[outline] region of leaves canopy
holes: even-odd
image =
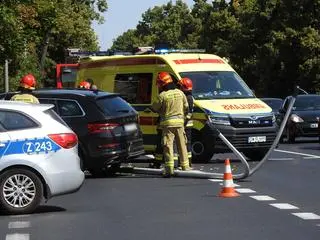
[[[229,59],[231,64],[257,94],[261,96],[285,96],[292,93],[293,87],[297,84],[311,92],[320,92],[320,0],[233,0],[229,1],[223,0],[208,1],[204,0],[194,0],[194,4],[191,10],[182,0],[177,0],[175,4],[170,1],[166,4],[149,9],[142,15],[142,19],[135,28],[129,30],[114,40],[112,49],[123,50],[129,50],[138,46],[153,46],[158,43],[164,42],[175,48],[205,48],[208,53],[212,53]]]
[[[98,50],[98,45],[97,38],[91,26],[93,20],[102,23],[104,20],[101,14],[107,10],[107,0],[2,0],[0,3],[0,31],[7,34],[0,34],[0,61],[2,66],[5,59],[10,60],[10,75],[15,77],[10,80],[17,81],[24,73],[31,72],[38,77],[43,74],[39,73],[43,60],[44,68],[51,66],[56,62],[64,62],[64,50],[69,47],[83,48],[89,50]]]

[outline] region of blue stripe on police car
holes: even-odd
[[[41,139],[37,138],[33,139],[25,139],[23,140],[19,139],[6,142],[1,143],[7,145],[0,149],[0,156],[3,156],[15,154],[46,154],[50,152],[55,152],[61,149],[62,148],[49,138],[46,137]]]

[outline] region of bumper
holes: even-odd
[[[313,123],[304,122],[302,123],[293,123],[291,122],[288,126],[291,133],[296,137],[318,137],[319,135],[318,125],[313,125],[318,123],[315,122]],[[312,126],[318,126],[316,127],[310,127]]]
[[[44,179],[47,185],[48,197],[52,197],[72,193],[78,191],[81,187],[84,181],[85,177],[84,173],[80,168],[80,160],[77,151],[66,150],[62,150],[55,153],[53,158],[49,158],[44,161],[39,162],[36,169],[40,172]]]
[[[105,167],[109,165],[120,163],[126,160],[127,159],[134,158],[143,155],[145,152],[142,137],[141,139],[128,142],[129,143],[122,143],[119,148],[115,149],[106,149],[94,152],[91,151],[87,157],[88,161],[86,163],[87,167],[90,168],[101,168]]]
[[[214,130],[215,126],[232,144],[235,147],[240,151],[251,149],[265,149],[270,148],[276,137],[277,132],[278,128],[276,124],[270,127],[263,127],[241,128],[235,128],[231,126],[217,125],[213,126],[211,123],[207,123],[203,129],[201,130],[204,137],[205,143],[211,143],[214,147],[216,153],[230,152],[229,148],[217,135]]]

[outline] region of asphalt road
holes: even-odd
[[[235,189],[240,193],[240,197],[230,198],[217,197],[222,188],[222,181],[202,179],[187,179],[179,178],[165,179],[154,176],[132,175],[124,175],[113,178],[105,178],[95,179],[88,177],[78,193],[54,198],[40,207],[35,214],[19,216],[0,216],[0,239],[37,239],[42,240],[95,239],[179,239],[183,240],[206,239],[243,239],[250,240],[265,239],[316,240],[320,239],[320,190],[319,186],[320,158],[320,143],[303,139],[295,144],[282,144],[272,154],[267,162],[253,175],[242,181],[235,181]],[[223,160],[228,157],[231,158],[233,172],[241,171],[241,163],[231,155],[222,154],[214,156],[222,161],[218,163],[200,164],[193,165],[195,168],[213,172],[224,172]],[[252,167],[257,163],[251,162]]]

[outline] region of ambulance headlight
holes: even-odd
[[[209,120],[212,124],[223,125],[231,125],[229,116],[224,114],[213,114],[209,116]]]

